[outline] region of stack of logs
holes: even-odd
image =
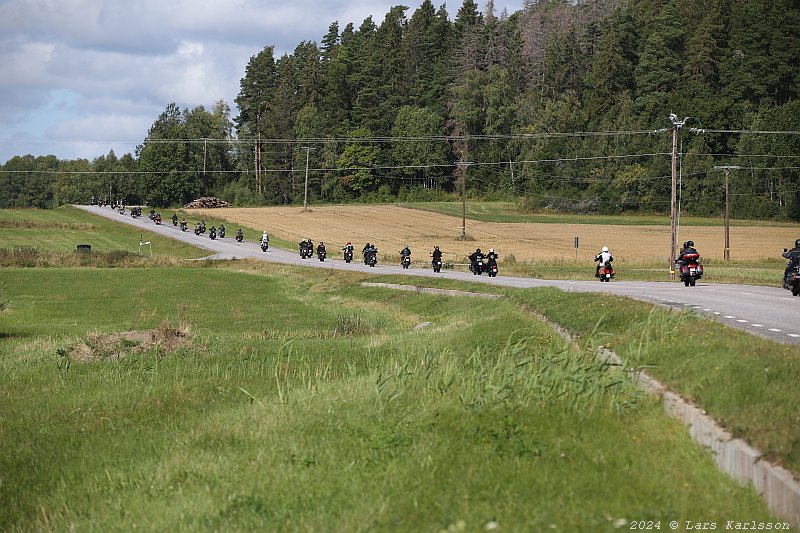
[[[224,208],[231,207],[229,203],[219,199],[215,197],[201,197],[189,203],[184,206],[186,208]]]

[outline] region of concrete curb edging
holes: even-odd
[[[670,391],[661,383],[643,371],[636,371],[631,374],[638,386],[648,393],[661,396],[665,413],[683,423],[695,441],[712,454],[718,467],[741,485],[746,486],[751,483],[771,511],[779,518],[787,521],[795,528],[800,527],[800,484],[788,470],[765,459],[762,452],[752,447],[720,426],[704,410]],[[430,294],[473,297],[500,300],[498,295],[383,283],[365,283],[361,285]],[[562,338],[569,342],[575,342],[574,336],[560,326],[534,310],[528,309],[538,319],[556,330]],[[622,366],[623,362],[613,351],[601,346],[597,351],[598,356],[615,365]]]

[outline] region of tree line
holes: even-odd
[[[320,42],[305,41],[277,59],[272,45],[251,56],[241,80],[235,118],[224,101],[188,110],[169,103],[134,153],[118,157],[112,152],[93,161],[24,156],[13,158],[0,168],[0,207],[57,205],[111,192],[131,202],[165,205],[182,204],[200,195],[215,195],[241,206],[302,202],[306,192],[312,201],[338,202],[441,199],[465,190],[471,198],[521,198],[527,208],[604,213],[669,211],[673,113],[687,122],[680,135],[680,187],[682,211],[700,215],[719,214],[724,206],[722,165],[741,167],[730,172],[732,211],[736,217],[800,219],[800,34],[800,6],[790,0],[528,0],[520,12],[497,14],[492,0],[481,9],[473,0],[463,0],[454,17],[428,0],[412,12],[405,6],[393,6],[379,24],[370,16],[359,25],[332,23]]]

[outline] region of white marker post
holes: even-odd
[[[143,233],[140,233],[139,250],[139,255],[141,255],[141,249],[143,245],[149,245],[150,255],[152,258],[152,248],[151,241],[149,241],[143,242]]]

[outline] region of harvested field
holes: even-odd
[[[408,244],[418,259],[426,257],[434,245],[439,245],[448,261],[464,262],[466,255],[478,247],[485,250],[492,247],[503,257],[513,254],[517,260],[527,262],[547,260],[571,261],[575,259],[574,238],[580,237],[578,259],[583,262],[590,261],[603,245],[608,245],[619,262],[641,263],[668,262],[671,229],[667,226],[588,224],[501,223],[466,220],[467,242],[460,241],[462,222],[461,218],[389,205],[344,205],[315,207],[309,212],[303,212],[301,207],[239,208],[198,210],[198,213],[224,218],[260,231],[265,229],[279,238],[295,242],[305,238],[325,242],[331,255],[335,255],[336,248],[351,240],[359,252],[365,242],[376,243],[381,254],[399,253],[403,245]],[[732,226],[730,230],[731,258],[743,260],[774,259],[800,236],[800,228]],[[677,241],[692,239],[705,259],[721,260],[723,256],[724,228],[708,226],[682,226]]]

